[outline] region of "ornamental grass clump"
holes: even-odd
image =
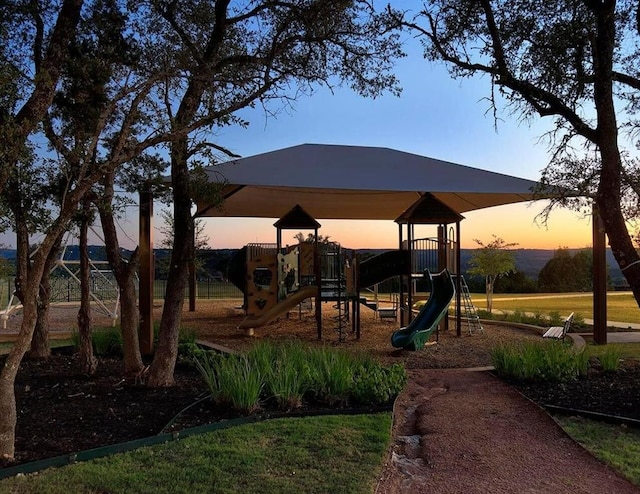
[[[620,350],[616,347],[611,345],[607,345],[603,352],[597,357],[601,367],[604,372],[613,372],[617,371],[620,367],[621,359],[621,355]]]
[[[229,356],[219,360],[219,381],[221,402],[228,402],[232,407],[245,413],[252,413],[260,408],[260,399],[264,385],[263,377],[258,368],[245,356]]]
[[[200,357],[194,359],[194,363],[201,374],[211,393],[212,399],[219,404],[226,404],[244,413],[252,413],[259,409],[261,396],[264,385],[262,376],[257,366],[253,365],[246,356],[229,355],[224,357],[210,351]]]
[[[257,344],[243,356],[232,355],[226,356],[209,351],[191,352],[193,361],[208,387],[213,400],[220,404],[228,404],[246,413],[251,413],[263,405],[274,404],[279,410],[289,410],[299,408],[306,402],[310,404],[345,405],[351,402],[367,405],[378,405],[390,403],[401,391],[407,382],[406,372],[401,365],[383,366],[369,357],[360,356],[328,347],[305,348],[299,343],[280,343],[261,342]]]
[[[571,347],[561,342],[552,341],[546,342],[529,342],[519,345],[501,345],[491,350],[491,358],[497,374],[506,379],[517,381],[562,381],[574,379],[587,373],[588,359],[584,351],[576,351]]]
[[[381,405],[389,403],[400,393],[405,386],[407,381],[407,376],[406,371],[402,365],[396,364],[386,367],[372,359],[369,358],[362,361],[358,367],[354,376],[353,382],[352,395],[354,402],[362,404],[373,405]]]
[[[247,357],[258,367],[265,380],[265,389],[268,398],[274,399],[279,409],[287,410],[302,407],[304,397],[310,387],[309,367],[306,350],[298,343],[288,343],[277,345],[266,343],[260,343],[252,348]]]
[[[122,355],[122,338],[120,330],[118,327],[102,327],[92,331],[91,337],[94,354],[99,356],[116,355]],[[79,348],[80,342],[80,338],[78,332],[74,331],[71,336],[72,344],[76,350]]]
[[[122,337],[119,328],[110,328],[108,329],[101,329],[92,333],[92,342],[94,351],[96,355],[100,355],[102,356],[114,354],[117,355],[122,353]]]
[[[309,355],[310,367],[311,387],[318,399],[331,405],[340,404],[346,404],[352,388],[356,364],[353,356],[344,352],[325,347],[312,349]]]

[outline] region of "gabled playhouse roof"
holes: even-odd
[[[210,182],[220,182],[222,177],[227,183],[224,189],[225,201],[221,209],[212,208],[208,203],[197,202],[199,216],[253,217],[279,218],[297,204],[316,219],[372,219],[395,220],[427,192],[457,213],[542,198],[534,193],[536,182],[387,148],[338,145],[304,144],[231,161],[206,168]]]

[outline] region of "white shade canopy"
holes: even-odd
[[[501,205],[544,198],[535,192],[539,183],[532,181],[387,148],[315,144],[304,144],[292,147],[226,162],[205,168],[209,182],[225,182],[224,192],[225,200],[221,208],[211,207],[208,203],[197,201],[198,215],[210,217],[250,217],[279,218],[298,204],[315,219],[361,219],[394,220],[428,192],[457,213]]]

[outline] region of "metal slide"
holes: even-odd
[[[415,318],[411,321],[409,325],[394,332],[391,337],[391,342],[394,347],[410,350],[417,350],[423,347],[431,335],[437,328],[439,323],[447,313],[449,305],[455,294],[455,289],[452,278],[448,270],[446,269],[435,275],[429,275],[431,279],[431,291],[429,299]]]

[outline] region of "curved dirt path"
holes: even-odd
[[[460,370],[441,370],[422,369],[409,371],[409,384],[396,403],[391,452],[376,491],[383,494],[406,493],[530,493],[613,494],[640,493],[639,489],[594,457],[566,435],[558,425],[541,409],[489,373]]]

